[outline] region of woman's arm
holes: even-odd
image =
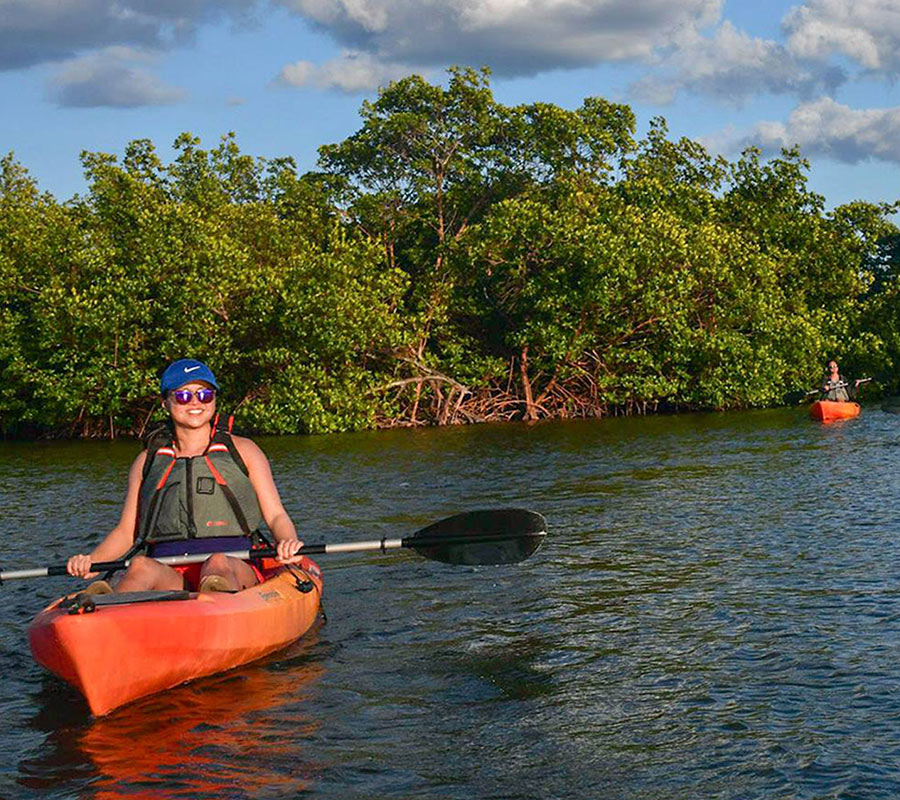
[[[251,440],[244,437],[233,437],[233,441],[247,468],[250,481],[256,493],[263,517],[275,540],[279,559],[285,563],[297,563],[301,558],[295,554],[303,544],[298,538],[294,524],[283,505],[273,478],[269,462],[262,450]]]
[[[89,555],[79,554],[67,559],[67,570],[70,574],[87,578],[95,577],[98,573],[89,571],[92,562],[113,561],[124,555],[133,546],[136,528],[139,494],[146,452],[142,451],[137,457],[130,468],[126,496],[119,522]]]

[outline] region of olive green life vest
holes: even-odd
[[[825,379],[822,389],[822,395],[821,399],[826,400],[840,402],[847,402],[851,399],[847,389],[847,384],[841,376],[836,380]]]
[[[166,541],[233,536],[250,536],[257,533],[263,519],[256,493],[249,479],[246,468],[233,442],[230,431],[216,427],[214,422],[209,445],[203,454],[193,457],[176,457],[173,440],[163,432],[148,442],[147,451],[139,497],[138,530],[137,542],[142,545]]]

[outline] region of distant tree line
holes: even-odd
[[[826,212],[824,199],[807,187],[808,165],[794,149],[768,161],[750,148],[735,162],[712,156],[696,141],[671,139],[662,119],[640,140],[631,108],[590,97],[575,111],[543,103],[507,107],[493,99],[487,71],[452,69],[443,87],[412,76],[390,85],[361,108],[362,125],[348,140],[320,148],[319,171],[300,175],[292,158],[268,160],[243,154],[230,134],[210,151],[189,133],[178,137],[174,162],[164,165],[148,140],[131,141],[121,159],[102,153],[83,153],[88,192],[61,203],[42,191],[11,153],[0,161],[0,430],[5,436],[139,434],[160,413],[156,375],[169,360],[186,355],[205,359],[221,379],[223,409],[234,411],[243,429],[261,432],[328,432],[366,427],[593,416],[675,409],[725,409],[778,405],[788,393],[814,388],[827,357],[838,357],[845,372],[876,376],[883,389],[896,390],[900,348],[900,232],[890,219],[897,207],[856,202]]]

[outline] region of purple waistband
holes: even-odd
[[[188,554],[198,554],[220,552],[249,550],[251,546],[250,538],[242,536],[232,537],[213,537],[161,542],[151,544],[148,553],[151,557],[158,557]]]

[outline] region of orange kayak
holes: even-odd
[[[816,401],[810,407],[810,416],[815,420],[825,422],[829,422],[853,418],[859,416],[861,409],[860,404],[853,402],[831,401]]]
[[[313,626],[319,610],[322,587],[322,573],[316,563],[305,557],[300,564],[287,569],[268,559],[261,564],[266,581],[236,593],[141,592],[101,595],[88,598],[88,606],[71,611],[73,594],[56,601],[36,616],[27,630],[34,660],[81,692],[94,715],[103,715],[132,700],[259,659],[296,641]]]

